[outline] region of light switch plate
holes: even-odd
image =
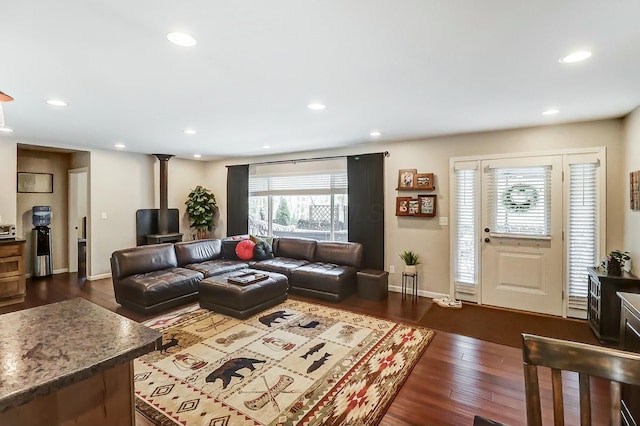
[[[106,212],[102,212],[101,214],[101,218],[102,220],[106,220],[107,218],[107,214]]]
[[[395,267],[394,265],[390,265],[389,268],[389,273],[391,274],[395,273]]]
[[[448,217],[439,217],[439,225],[443,226],[447,226],[448,224]]]

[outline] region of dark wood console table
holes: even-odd
[[[632,352],[640,353],[640,294],[624,293],[619,292],[617,294],[621,301],[622,307],[620,325],[620,337],[621,349]],[[623,424],[630,426],[637,425],[640,420],[640,386],[622,385],[622,398],[621,407]]]
[[[623,271],[621,275],[610,275],[598,268],[588,267],[588,321],[595,335],[601,342],[614,345],[618,345],[620,338],[620,318],[621,306],[620,299],[616,296],[616,292],[640,293],[640,279],[629,273]]]

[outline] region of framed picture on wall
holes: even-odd
[[[428,217],[432,217],[436,216],[436,212],[437,196],[435,195],[418,195],[418,200],[419,210],[417,214],[419,216]]]
[[[45,173],[19,172],[17,174],[17,193],[53,193],[53,174]]]
[[[415,175],[415,179],[414,188],[422,190],[431,190],[435,189],[434,184],[434,173],[420,173]]]
[[[640,171],[634,171],[630,173],[630,208],[633,210],[640,210]]]
[[[412,199],[410,198],[412,197],[396,197],[396,216],[405,216],[409,215],[409,204]]]
[[[417,170],[415,169],[400,169],[398,177],[398,187],[396,187],[400,190],[405,189],[405,190],[414,188],[414,180]]]

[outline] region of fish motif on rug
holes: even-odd
[[[195,306],[149,320],[146,324],[162,332],[166,345],[178,339],[178,344],[148,354],[134,361],[134,378],[137,410],[158,425],[331,425],[348,424],[373,425],[379,422],[404,381],[433,337],[434,331],[421,327],[397,323],[347,311],[288,299],[282,304],[244,320],[239,320]]]

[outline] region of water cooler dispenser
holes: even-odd
[[[33,267],[32,276],[37,277],[48,276],[53,274],[52,259],[52,243],[51,230],[49,226],[51,222],[51,206],[34,206],[32,209],[32,220],[34,228],[32,231],[33,237]]]

